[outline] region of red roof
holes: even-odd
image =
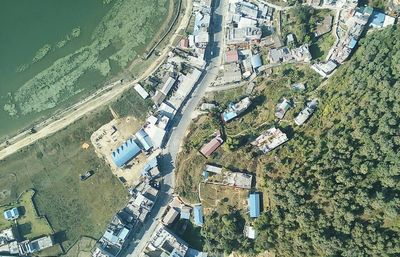
[[[223,142],[222,138],[219,135],[214,138],[208,143],[203,146],[200,151],[205,157],[209,157]]]
[[[189,46],[189,42],[188,38],[184,38],[182,39],[181,39],[180,43],[180,47],[183,48],[188,48]]]
[[[226,52],[225,60],[227,64],[228,63],[237,62],[239,58],[238,53],[238,51],[236,50],[230,50]]]

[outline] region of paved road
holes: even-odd
[[[174,119],[171,131],[169,135],[169,139],[163,150],[163,156],[161,159],[160,167],[165,174],[160,196],[156,203],[154,208],[150,216],[137,236],[138,240],[132,242],[128,248],[126,257],[138,257],[144,250],[152,234],[155,230],[164,211],[174,191],[175,183],[175,174],[174,172],[176,159],[180,150],[180,146],[184,138],[191,121],[191,116],[205,94],[208,86],[215,81],[222,60],[223,38],[224,30],[222,29],[223,15],[226,11],[227,6],[226,4],[227,0],[214,0],[214,13],[212,17],[212,25],[210,28],[210,45],[206,50],[205,58],[207,62],[207,67],[194,90],[190,95],[184,106],[176,115]]]

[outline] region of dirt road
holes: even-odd
[[[127,90],[140,81],[146,78],[156,70],[163,62],[168,55],[173,43],[180,34],[176,32],[186,28],[190,18],[191,10],[190,8],[185,8],[185,13],[176,29],[173,33],[169,41],[169,43],[163,50],[160,55],[142,74],[138,79],[125,83],[120,84],[103,91],[108,91],[98,95],[99,92],[94,93],[95,97],[88,97],[86,101],[81,102],[73,108],[53,121],[48,120],[43,123],[49,123],[44,126],[38,125],[39,128],[36,133],[32,134],[25,132],[21,133],[8,141],[12,144],[0,151],[0,160],[1,160],[38,140],[46,137],[66,127],[81,118],[85,115],[109,103],[122,94]],[[187,0],[184,6],[191,6],[191,0]]]

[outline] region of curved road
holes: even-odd
[[[0,151],[0,160],[1,160],[38,140],[46,137],[66,127],[81,118],[85,115],[109,103],[122,94],[127,90],[140,81],[152,74],[163,62],[167,57],[173,43],[179,35],[177,32],[187,27],[191,13],[192,0],[186,0],[185,8],[185,12],[179,25],[175,31],[176,31],[171,37],[167,46],[163,50],[160,55],[142,74],[138,79],[115,86],[109,86],[95,93],[84,100],[68,109],[60,118],[55,119],[56,116],[50,118],[39,125],[39,127],[44,126],[34,134],[27,134],[26,131],[9,140],[13,143]],[[102,95],[101,92],[105,92]]]

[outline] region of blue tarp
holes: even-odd
[[[385,14],[381,12],[377,11],[374,11],[371,17],[371,25],[375,26],[376,27],[383,27],[383,25],[385,18]]]
[[[224,112],[222,116],[223,116],[223,120],[226,122],[231,120],[235,118],[236,116],[237,118],[237,113],[235,112]]]
[[[133,139],[130,139],[125,142],[118,148],[114,151],[112,153],[112,159],[114,162],[118,167],[122,167],[124,165],[141,152],[139,151],[141,151],[139,147]]]
[[[180,215],[180,219],[184,219],[189,220],[190,218],[190,212],[185,212],[187,211],[183,212],[185,211],[181,211]]]
[[[203,212],[202,207],[201,205],[197,205],[195,206],[194,207],[194,217],[195,225],[199,226],[203,226],[204,223],[203,218]]]
[[[251,63],[254,69],[256,69],[262,66],[262,60],[260,55],[258,53],[257,55],[253,55],[251,58]]]
[[[357,44],[357,40],[352,37],[349,43],[349,48],[353,49],[356,45]]]
[[[202,176],[203,174],[203,180],[206,181],[208,180],[209,174],[207,171],[203,171]]]
[[[254,193],[250,194],[248,201],[250,213],[250,217],[252,218],[256,218],[260,216],[260,197],[258,193]]]

